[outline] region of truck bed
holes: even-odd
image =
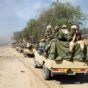
[[[47,59],[42,55],[39,55],[38,52],[35,52],[35,56],[37,61],[40,63],[45,62],[46,66],[52,68],[52,67],[55,68],[88,68],[88,62],[84,63],[86,62],[74,61],[72,62],[67,60],[59,61],[58,61]]]
[[[48,66],[52,68],[88,68],[88,64],[84,62],[74,61],[73,62],[65,60],[61,61],[50,60],[48,59],[46,60],[45,61],[47,65]]]

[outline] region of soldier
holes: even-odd
[[[63,25],[61,30],[59,32],[59,37],[58,35],[59,40],[64,41],[66,41],[66,43],[69,39],[69,32],[66,25]]]
[[[69,50],[70,53],[73,53],[74,45],[75,47],[76,35],[77,29],[78,29],[76,25],[72,25],[74,26],[71,26],[71,31],[70,35],[71,37]]]
[[[45,37],[46,41],[50,41],[52,38],[52,31],[50,23],[47,27],[47,28],[45,32]]]
[[[73,53],[73,50],[76,43],[78,43],[80,46],[81,50],[81,54],[83,58],[85,57],[83,53],[85,45],[83,39],[82,41],[81,35],[78,30],[78,27],[76,25],[72,25],[71,28],[71,38],[72,38],[70,42],[70,46],[69,49],[70,53]]]

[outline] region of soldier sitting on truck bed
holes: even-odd
[[[81,33],[79,31],[77,26],[76,25],[72,25],[71,28],[71,34],[70,34],[72,38],[70,41],[69,52],[69,53],[73,53],[73,52],[75,45],[75,44],[79,44],[80,45],[81,53],[82,58],[86,58],[85,53],[84,55],[84,50],[85,46],[84,42],[81,37]]]
[[[69,37],[69,32],[66,25],[63,25],[61,30],[60,28],[58,39],[61,41],[65,41],[63,42],[67,41],[66,42],[69,40],[70,36]]]
[[[50,46],[50,42],[52,39],[53,38],[52,33],[52,28],[50,24],[48,25],[47,26],[45,33],[45,39],[44,37],[45,41],[45,46],[48,47],[44,49],[44,53],[45,51],[44,56],[47,57],[48,55],[48,50]]]
[[[48,42],[52,40],[52,28],[50,24],[46,26],[48,27],[47,28],[45,32],[45,38],[46,42]]]

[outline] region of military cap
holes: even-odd
[[[67,28],[67,26],[65,25],[63,25],[62,28]]]
[[[75,25],[73,25],[72,24],[71,29],[77,29],[79,28]]]

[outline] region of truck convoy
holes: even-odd
[[[29,54],[30,54],[34,56],[33,62],[34,60],[34,67],[37,68],[42,67],[43,73],[43,77],[45,80],[49,80],[52,76],[58,74],[58,75],[61,74],[69,75],[84,74],[88,74],[88,57],[87,59],[88,53],[88,43],[83,44],[84,40],[84,39],[80,42],[82,43],[76,42],[81,40],[79,36],[76,33],[76,35],[72,34],[72,40],[69,40],[68,42],[69,37],[67,33],[68,33],[66,27],[67,26],[63,26],[63,30],[62,28],[58,33],[58,30],[56,30],[57,29],[59,28],[57,26],[56,28],[54,32],[53,39],[50,30],[50,24],[49,27],[47,27],[49,30],[48,29],[45,35],[45,39],[42,39],[39,44],[37,48],[37,50],[33,51],[33,48],[27,41],[26,46],[27,47],[20,47],[25,56]],[[71,41],[74,46],[75,47],[71,46],[71,48],[73,48],[73,52],[69,52],[70,47],[70,43]],[[76,38],[74,41],[74,37]],[[77,35],[78,37],[78,38],[77,40]],[[82,50],[83,47],[83,52]],[[60,32],[61,31],[63,32]],[[50,33],[47,33],[48,32]]]
[[[24,54],[25,57],[32,56],[30,57],[34,57],[34,54],[33,49],[34,51],[33,45],[28,43],[29,42],[22,42],[24,43],[20,43],[16,45],[16,51],[17,51]]]

